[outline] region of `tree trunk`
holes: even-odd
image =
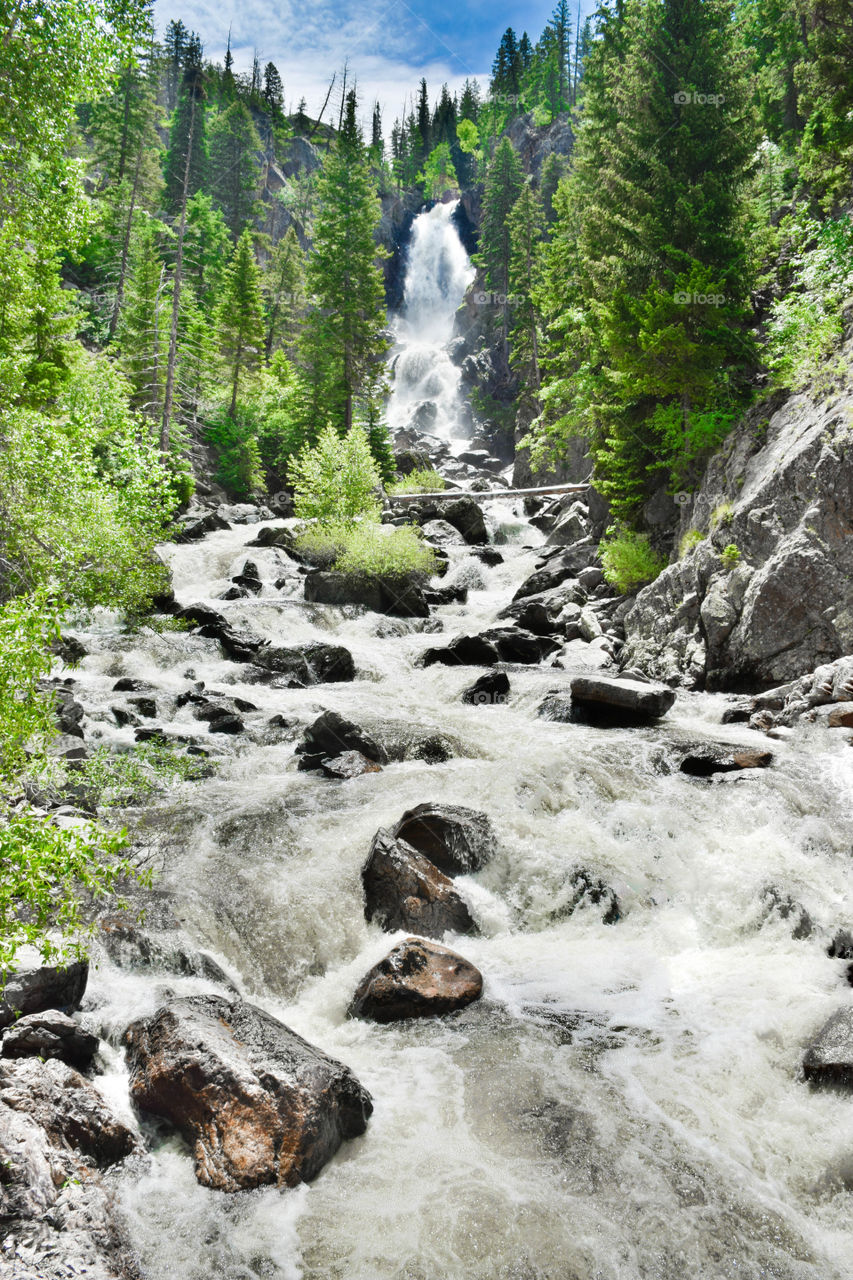
[[[115,335],[124,299],[130,244],[132,233],[133,218],[135,210],[144,144],[141,141],[136,163],[122,250],[116,296],[108,330],[108,341],[112,341]]]

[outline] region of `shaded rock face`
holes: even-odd
[[[87,1031],[68,1016],[56,1010],[47,1011],[25,1015],[4,1033],[0,1053],[5,1058],[39,1057],[44,1059],[57,1058],[75,1067],[84,1068],[90,1065],[98,1049],[99,1044],[98,1037]]]
[[[97,1172],[136,1151],[135,1136],[116,1118],[94,1086],[62,1062],[32,1059],[0,1062],[0,1210],[3,1238],[0,1247],[0,1271],[6,1258],[15,1268],[7,1274],[29,1279],[85,1274],[95,1280],[136,1280],[139,1274],[123,1231],[115,1215],[112,1196]]]
[[[192,1146],[199,1183],[230,1192],[269,1184],[292,1186],[315,1177],[344,1141],[364,1133],[372,1108],[371,1098],[347,1067],[321,1052],[264,1012],[241,1001],[209,996],[196,996],[171,1002],[151,1017],[135,1021],[125,1032],[132,1098],[138,1107],[171,1122]]]
[[[464,703],[477,706],[490,705],[501,705],[506,702],[510,692],[510,681],[505,672],[489,672],[475,681],[473,685],[463,691],[461,698]]]
[[[830,729],[844,729],[853,727],[853,657],[845,657],[833,663],[825,664],[801,679],[767,691],[751,698],[741,698],[734,703],[724,712],[723,723],[749,722],[752,728],[766,731],[778,726],[792,726],[799,721],[821,723]]]
[[[473,965],[451,950],[419,938],[408,938],[392,950],[389,955],[367,973],[358,986],[348,1010],[350,1016],[385,1023],[411,1018],[437,1016],[465,1007],[482,996],[483,976]]]
[[[806,1079],[817,1085],[839,1086],[853,1090],[853,1006],[847,1006],[836,1011],[824,1025],[808,1046],[803,1059],[803,1072]]]
[[[8,976],[0,1005],[0,1027],[9,1027],[19,1014],[37,1013],[47,1009],[56,1009],[69,1013],[79,1008],[88,981],[88,962],[76,961],[63,968],[42,965],[24,969]]]
[[[797,679],[816,667],[838,659],[853,650],[853,438],[853,385],[850,378],[840,392],[837,385],[816,401],[813,387],[779,405],[758,406],[735,432],[725,450],[712,460],[699,493],[683,515],[681,532],[691,527],[704,531],[714,524],[713,533],[642,591],[625,621],[627,639],[624,661],[668,682],[712,689],[764,688]],[[728,543],[737,546],[742,559],[728,572],[720,556]],[[850,367],[853,345],[848,343],[839,362]]]
[[[441,514],[444,520],[458,530],[466,542],[473,545],[482,545],[488,542],[488,532],[482,510],[474,498],[464,497],[442,505]]]
[[[496,849],[496,836],[489,817],[480,811],[461,806],[425,803],[405,812],[393,829],[393,837],[407,843],[430,860],[433,864],[448,875],[463,874],[478,871],[493,857]]]
[[[368,921],[375,921],[386,931],[392,932],[399,929],[418,932],[428,937],[441,939],[446,932],[473,933],[476,927],[467,907],[449,878],[418,850],[381,829],[374,838],[368,859],[362,870],[362,879],[365,895],[365,913]]]
[[[335,605],[360,605],[372,611],[393,616],[424,618],[429,617],[429,608],[424,597],[421,579],[414,576],[407,578],[380,577],[315,570],[307,575],[305,581],[305,598],[308,602]]]

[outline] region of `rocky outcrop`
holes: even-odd
[[[88,963],[84,961],[74,961],[63,967],[34,964],[27,966],[21,965],[16,972],[5,975],[5,985],[0,1003],[0,1027],[8,1027],[22,1014],[29,1014],[54,1009],[69,1013],[79,1008],[88,981]]]
[[[367,973],[358,986],[348,1010],[350,1016],[385,1023],[418,1017],[439,1016],[465,1007],[482,996],[483,976],[473,965],[451,950],[419,938],[407,938]]]
[[[98,1173],[137,1150],[134,1134],[114,1116],[103,1097],[91,1083],[61,1061],[32,1059],[0,1062],[0,1193],[3,1241],[0,1247],[0,1271],[6,1263],[15,1269],[8,1272],[25,1280],[83,1274],[95,1280],[136,1280],[138,1272],[115,1210],[112,1194]]]
[[[406,811],[394,827],[392,833],[394,838],[404,841],[425,856],[437,867],[450,876],[479,871],[494,855],[497,842],[492,824],[487,814],[467,807],[436,803],[425,803]]]
[[[724,723],[748,722],[756,730],[771,731],[780,726],[790,727],[799,721],[823,724],[828,729],[853,729],[853,655],[823,666],[798,680],[764,692],[754,697],[739,699],[732,704],[723,715]]]
[[[752,411],[710,465],[698,494],[683,510],[681,533],[694,529],[707,535],[641,593],[625,621],[627,640],[623,661],[667,682],[695,688],[724,689],[765,688],[793,680],[853,650],[853,380],[848,376],[845,384],[818,391],[815,387]],[[853,342],[841,351],[841,363],[853,364]]]
[[[432,938],[442,938],[446,932],[475,933],[475,925],[467,906],[448,877],[420,852],[385,830],[380,830],[374,838],[368,859],[362,870],[366,918],[390,932],[400,929],[419,933]]]
[[[84,1069],[90,1065],[99,1047],[98,1037],[89,1032],[68,1016],[56,1010],[47,1010],[43,1012],[29,1014],[22,1017],[3,1034],[0,1052],[4,1058],[38,1057],[42,1059],[57,1058],[76,1068]]]
[[[195,996],[170,1002],[152,1016],[135,1021],[125,1033],[132,1099],[141,1109],[171,1122],[192,1146],[198,1180],[205,1186],[230,1192],[270,1184],[289,1186],[313,1179],[345,1140],[364,1133],[373,1101],[348,1068],[323,1053],[263,1011],[241,1001],[212,996]]]

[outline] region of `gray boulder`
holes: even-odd
[[[99,1047],[98,1037],[87,1031],[67,1015],[56,1010],[46,1010],[23,1016],[3,1034],[0,1052],[4,1058],[38,1057],[43,1059],[56,1058],[78,1069],[84,1069],[90,1065]]]
[[[54,1009],[69,1013],[79,1008],[87,984],[89,967],[87,961],[72,961],[65,967],[34,964],[5,975],[5,986],[0,1004],[0,1028],[8,1027],[22,1014],[38,1013],[48,1009]]]
[[[853,1088],[853,1006],[845,1006],[835,1012],[823,1026],[807,1047],[803,1060],[803,1073],[806,1079],[816,1085],[841,1086],[848,1089]]]

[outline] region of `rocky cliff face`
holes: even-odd
[[[697,688],[738,690],[767,688],[790,681],[853,651],[853,333],[848,333],[839,364],[847,372],[840,378],[817,380],[799,394],[776,398],[752,411],[709,466],[699,492],[684,506],[679,534],[695,530],[705,535],[640,594],[625,621],[627,639],[623,662],[672,683]]]

